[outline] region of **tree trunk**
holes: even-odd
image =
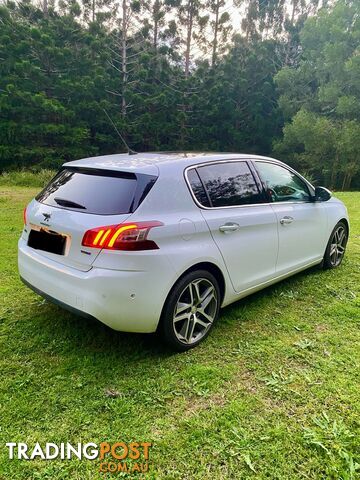
[[[48,15],[48,0],[44,0],[43,3],[43,12],[45,17],[49,16]]]
[[[291,35],[289,39],[288,37],[288,41],[286,51],[285,62],[284,62],[286,66],[290,64],[291,43]],[[292,26],[294,26],[295,16],[296,9],[298,1],[299,0],[292,0],[292,12],[290,22]]]
[[[155,20],[154,29],[153,47],[154,47],[155,54],[157,53],[158,43],[158,22],[159,21]]]
[[[193,0],[189,0],[187,16],[188,16],[187,21],[187,36],[186,40],[185,61],[185,77],[188,78],[189,74],[190,64],[191,42],[192,37],[193,21]]]
[[[95,20],[95,1],[97,0],[92,0],[92,22],[96,21]]]
[[[330,184],[331,188],[336,188],[338,172],[337,173],[338,161],[338,154],[336,154],[335,158],[332,165],[331,175],[330,180]]]
[[[292,13],[290,23],[291,21],[291,25],[294,25],[295,15],[297,4],[297,0],[293,0],[292,5]]]
[[[213,40],[212,59],[212,66],[214,66],[216,62],[217,54],[218,35],[219,19],[219,15],[220,1],[218,0],[217,1],[215,9],[215,20],[214,35]]]
[[[127,9],[127,0],[123,0],[122,7],[123,13],[122,11],[123,16],[122,21],[122,116],[125,117],[127,108],[126,97],[127,70],[127,14],[128,16]]]
[[[159,15],[160,6],[158,0],[155,0],[153,10],[154,27],[153,40],[153,45],[155,53],[156,55],[158,47],[158,43]]]
[[[341,189],[341,191],[345,191],[347,183],[348,183],[348,172],[345,172],[344,174],[343,181]]]
[[[354,174],[351,168],[350,170],[349,170],[345,172],[341,191],[346,191],[350,189],[351,184]]]
[[[344,190],[346,191],[350,190],[351,183],[352,181],[352,177],[353,177],[351,173],[349,172],[347,175],[347,181],[345,185],[345,189]]]

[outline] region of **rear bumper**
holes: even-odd
[[[77,314],[94,318],[116,330],[131,332],[151,333],[156,330],[167,291],[167,287],[160,280],[157,275],[155,288],[151,288],[154,284],[154,274],[146,271],[123,271],[100,268],[95,267],[85,272],[58,263],[42,256],[27,246],[24,240],[20,238],[18,253],[18,266],[20,275],[24,283],[41,296]]]
[[[95,317],[71,306],[49,295],[30,284],[27,280],[20,276],[21,281],[29,288],[35,292],[37,294],[41,296],[50,302],[61,307],[62,308],[67,310],[76,315],[81,316],[85,318],[96,320],[97,320]]]

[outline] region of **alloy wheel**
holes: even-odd
[[[201,278],[192,281],[183,290],[179,297],[174,310],[173,321],[174,332],[177,338],[181,343],[188,344],[192,344],[200,340],[207,332],[211,327],[216,316],[218,301],[218,297],[217,292],[212,282],[205,278]]]
[[[345,252],[347,237],[345,229],[341,224],[335,231],[332,236],[329,255],[331,264],[333,267],[338,266],[341,262]]]

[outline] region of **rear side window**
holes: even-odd
[[[155,182],[157,177],[149,175],[90,169],[65,168],[59,172],[56,176],[40,194],[35,199],[44,204],[79,211],[86,213],[105,215],[113,215],[129,213],[133,212],[145,198]]]
[[[204,206],[209,207],[210,203],[207,195],[203,185],[197,172],[196,169],[190,169],[187,174],[190,185],[195,197],[200,204]]]
[[[203,166],[197,169],[200,178],[209,196],[212,207],[236,206],[260,203],[264,201],[249,167],[246,162],[229,162]]]

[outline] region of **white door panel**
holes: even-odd
[[[203,215],[209,227],[214,240],[218,247],[226,265],[233,285],[236,292],[240,292],[272,278],[275,274],[275,270],[278,246],[277,217],[270,205],[258,205],[256,206],[246,206],[230,208],[202,210]]]
[[[327,234],[327,214],[321,203],[312,201],[310,185],[294,171],[285,165],[275,164],[266,160],[255,161],[256,167],[265,187],[268,196],[271,201],[271,206],[277,218],[279,238],[279,253],[275,271],[278,276],[304,266],[321,258],[324,253]]]
[[[278,275],[310,263],[323,256],[327,233],[327,219],[325,210],[320,202],[301,202],[297,203],[274,203],[270,206],[276,214],[279,234],[279,251],[276,269]]]

